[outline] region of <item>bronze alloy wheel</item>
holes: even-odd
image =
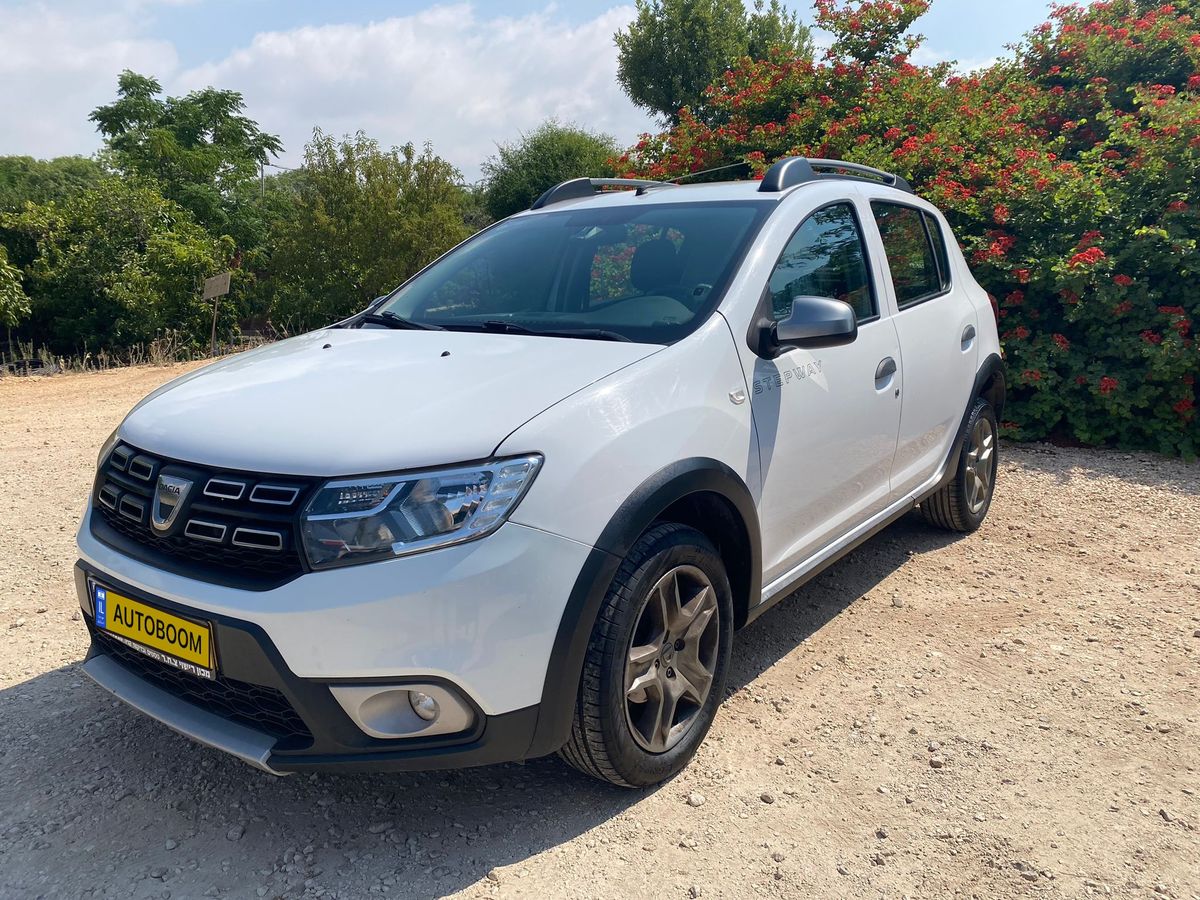
[[[625,710],[631,732],[638,745],[652,753],[665,753],[686,737],[709,695],[717,665],[720,627],[716,593],[708,576],[696,566],[680,565],[665,573],[649,592],[634,628],[625,666]]]
[[[988,418],[980,416],[974,424],[967,449],[964,486],[967,506],[972,515],[977,515],[989,500],[995,468],[994,459],[995,432]]]

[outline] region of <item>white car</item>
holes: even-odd
[[[272,772],[454,768],[558,753],[579,770],[622,786],[652,785],[683,769],[708,731],[722,698],[735,632],[858,544],[918,505],[934,525],[969,532],[987,515],[997,472],[997,419],[1006,391],[993,307],[970,272],[943,216],[894,175],[846,163],[790,157],[755,181],[680,186],[640,181],[574,179],[548,191],[531,209],[481,231],[355,318],[224,360],[179,378],[142,400],[102,448],[92,498],[78,532],[77,588],[93,644],[83,670],[119,698],[182,733]]]

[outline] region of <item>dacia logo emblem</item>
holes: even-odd
[[[151,507],[151,523],[156,532],[165,533],[170,530],[194,483],[185,478],[164,474],[159,474],[155,494]]]

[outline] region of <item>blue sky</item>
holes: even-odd
[[[171,37],[179,48],[184,65],[195,65],[227,52],[231,45],[260,31],[280,30],[313,23],[363,23],[415,12],[432,4],[416,2],[389,2],[374,0],[338,5],[311,0],[282,3],[265,0],[214,0],[164,8],[156,13],[153,31]],[[920,21],[919,30],[929,38],[929,46],[944,56],[966,60],[988,59],[1002,54],[1005,47],[1047,17],[1048,0],[1008,0],[999,3],[986,0],[935,0],[931,11]],[[519,16],[547,9],[551,5],[539,0],[512,0],[505,2],[482,0],[473,4],[485,16]],[[589,20],[618,4],[593,0],[554,4],[557,17],[574,24]],[[805,2],[790,3],[806,21],[811,21],[811,10]]]
[[[125,67],[160,78],[169,94],[211,85],[243,91],[250,115],[285,142],[281,164],[296,165],[314,125],[337,134],[362,129],[385,144],[429,142],[473,180],[498,142],[510,141],[550,116],[606,131],[625,144],[655,124],[628,102],[615,83],[616,60],[611,35],[633,17],[633,5],[594,1],[553,4],[531,0],[456,2],[342,2],[254,0],[0,0],[0,154],[54,155],[95,152],[100,142],[87,118],[88,111],[113,97],[117,74]],[[1046,0],[934,0],[932,11],[916,27],[929,38],[917,61],[957,59],[965,69],[988,63],[1047,16]],[[791,5],[810,21],[811,6],[806,0]]]

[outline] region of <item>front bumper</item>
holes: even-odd
[[[304,730],[245,728],[254,721],[213,715],[214,704],[173,684],[149,683],[109,640],[97,635],[84,670],[111,692],[178,731],[276,773],[322,768],[415,769],[462,767],[528,758],[535,738],[548,668],[563,614],[591,548],[511,522],[485,540],[397,560],[305,575],[271,591],[246,591],[184,578],[125,557],[93,538],[86,514],[78,536],[81,558],[75,572],[81,607],[92,626],[88,578],[175,613],[212,622],[221,679],[251,693],[259,686],[296,712]],[[444,684],[465,699],[476,715],[473,727],[460,734],[385,740],[365,735],[330,694],[331,684]]]

